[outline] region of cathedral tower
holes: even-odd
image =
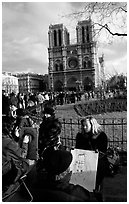
[[[70,44],[70,38],[69,33],[66,27],[63,26],[63,24],[50,25],[48,34],[49,38],[49,46],[48,50],[49,60],[49,68],[48,66],[49,74],[49,86],[50,90],[54,91],[69,90],[77,90],[78,88],[81,90],[93,90],[95,86],[95,68],[96,64],[95,61],[96,55],[95,50],[96,44],[93,40],[93,28],[91,20],[87,20],[85,21],[79,21],[76,27],[76,36],[77,40],[76,44]]]

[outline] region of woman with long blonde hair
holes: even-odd
[[[103,152],[104,154],[107,150],[108,139],[107,136],[103,130],[102,127],[97,121],[94,117],[90,116],[86,117],[81,119],[81,132],[77,133],[76,140],[76,148],[81,149],[93,150],[97,150]]]
[[[89,116],[81,119],[81,131],[77,133],[76,140],[76,148],[79,149],[90,150],[97,151],[101,153],[102,157],[99,157],[98,164],[97,174],[96,181],[96,189],[99,187],[103,179],[108,173],[109,168],[109,164],[105,152],[106,154],[108,143],[108,138],[104,131],[103,131],[102,127],[93,116]]]

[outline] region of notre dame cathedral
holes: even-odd
[[[49,89],[52,91],[57,91],[72,90],[77,91],[79,88],[79,91],[83,90],[88,91],[93,90],[99,83],[100,77],[99,72],[99,68],[96,53],[96,43],[93,39],[94,31],[93,26],[91,20],[87,20],[83,21],[79,21],[76,27],[76,44],[70,44],[70,35],[66,27],[62,24],[50,25],[48,34],[49,40],[48,57],[49,55],[49,65],[48,69],[49,73]]]

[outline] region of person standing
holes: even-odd
[[[76,136],[76,148],[79,149],[90,150],[97,151],[103,156],[99,156],[97,172],[96,181],[96,189],[98,189],[102,182],[104,178],[108,173],[109,168],[109,164],[107,159],[106,154],[108,143],[108,138],[104,131],[103,132],[102,127],[97,121],[94,117],[90,116],[89,117],[83,118],[81,121],[81,132],[78,132]]]

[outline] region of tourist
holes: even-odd
[[[8,96],[7,96],[5,91],[3,89],[2,92],[2,115],[9,115],[10,111],[10,100]]]
[[[50,148],[58,149],[61,144],[60,140],[61,126],[61,122],[53,115],[49,117],[48,116],[50,113],[49,114],[47,113],[47,117],[44,117],[43,121],[40,125],[39,132],[39,155],[41,156],[45,149]]]
[[[90,201],[90,192],[79,185],[75,185],[70,183],[71,174],[69,166],[72,161],[72,154],[69,152],[65,150],[56,150],[48,148],[44,152],[43,156],[44,160],[44,169],[45,167],[44,173],[38,175],[38,178],[34,184],[31,190],[31,192],[33,196],[33,201],[36,202],[83,202]]]
[[[77,149],[92,150],[97,151],[103,156],[99,156],[97,173],[96,180],[96,189],[98,190],[103,180],[103,178],[107,175],[109,168],[109,164],[106,155],[108,140],[107,136],[103,130],[102,131],[102,126],[98,123],[96,119],[91,116],[92,117],[87,117],[82,119],[81,122],[81,132],[78,132],[76,138],[76,147]]]
[[[14,185],[13,187],[15,187],[15,184],[20,178],[22,176],[27,173],[31,170],[32,166],[35,162],[26,158],[28,151],[29,136],[27,135],[24,136],[23,142],[21,148],[20,146],[13,138],[11,134],[13,126],[13,123],[12,118],[8,117],[9,116],[4,116],[2,119],[2,187],[3,197],[9,193],[10,191],[9,189],[11,185]]]
[[[16,106],[14,107],[18,108],[18,99],[15,92],[12,92],[10,95],[10,105],[12,106]]]

